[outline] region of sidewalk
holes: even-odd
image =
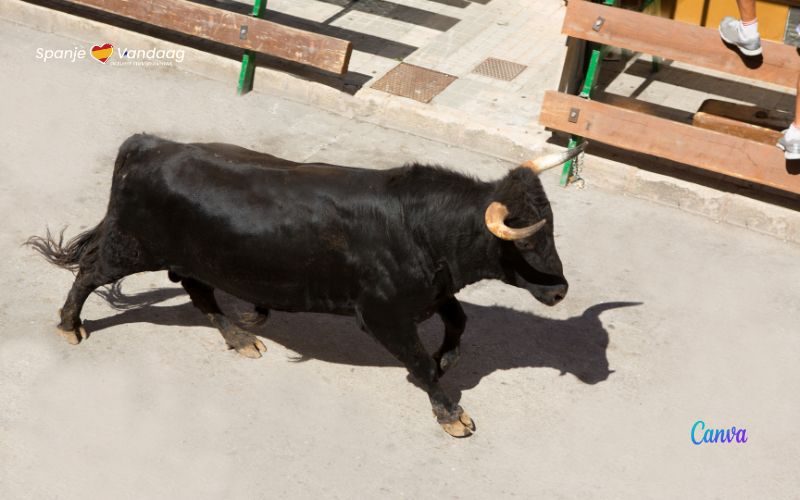
[[[561,0],[360,0],[269,0],[266,18],[284,24],[316,31],[352,41],[354,49],[349,72],[343,80],[321,81],[313,75],[300,76],[269,67],[258,67],[253,91],[277,95],[350,117],[516,162],[528,159],[546,146],[552,134],[538,124],[539,108],[545,91],[557,88],[566,50],[564,37],[560,34],[565,8]],[[664,165],[650,159],[594,146],[589,152],[603,155],[586,157],[584,175],[588,186],[623,192],[800,244],[800,214],[791,200],[751,192],[676,164]],[[686,66],[667,63],[659,73],[649,73],[649,62],[635,59],[609,64],[599,90],[675,108],[684,113],[693,113],[704,99],[719,98],[785,110],[793,98],[785,89],[748,86],[743,78],[723,80],[709,72],[697,73]],[[0,7],[0,18],[93,43],[100,40],[169,48],[176,44],[14,0]],[[235,60],[187,48],[187,57],[178,68],[230,83],[233,94],[240,64]],[[225,7],[238,12],[249,12],[249,2],[226,0]],[[393,75],[399,65],[415,74]],[[405,93],[417,99],[402,96],[390,92]]]
[[[350,98],[339,89],[300,80],[296,76],[259,67],[255,83],[255,91],[275,92],[334,111],[495,155],[511,161],[522,161],[540,149],[548,135],[537,123],[540,104],[545,91],[557,87],[566,46],[560,32],[564,9],[561,0],[400,0],[395,2],[367,0],[352,3],[347,0],[276,0],[269,3],[266,18],[289,25],[311,29],[352,41],[354,50],[343,88],[354,96]],[[453,82],[442,89],[429,89],[423,80],[395,79],[393,87],[407,90],[412,95],[415,88],[431,101],[422,102],[380,90],[382,80],[402,63],[448,75]],[[499,59],[515,76],[509,80],[479,74],[474,71],[488,58]]]

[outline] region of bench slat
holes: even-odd
[[[746,123],[779,131],[783,130],[789,127],[793,120],[793,113],[772,108],[765,108],[757,106],[737,103],[715,99],[706,99],[701,105],[698,111]]]
[[[702,168],[711,171],[790,192],[800,194],[800,175],[792,175],[781,150],[774,146],[688,125],[630,110],[553,91],[546,91],[539,120],[542,125],[618,147]],[[572,107],[580,111],[576,122],[571,122],[569,117]]]
[[[692,123],[694,126],[716,131],[727,134],[774,146],[782,135],[781,132],[721,116],[701,111],[695,114]]]
[[[340,75],[346,73],[352,49],[351,42],[324,35],[309,32],[244,15],[182,0],[66,0],[72,3],[93,8],[178,32],[207,39],[224,44],[251,50],[307,65]],[[246,39],[240,39],[241,26],[247,26]]]
[[[566,35],[594,42],[627,49],[706,68],[788,87],[795,88],[800,70],[800,57],[795,47],[762,40],[763,62],[759,67],[752,69],[748,68],[736,51],[726,47],[721,40],[717,29],[705,28],[677,21],[581,0],[571,0],[568,6],[562,30]],[[604,21],[598,32],[591,29],[598,18],[602,17]]]

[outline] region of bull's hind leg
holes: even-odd
[[[229,348],[234,349],[240,354],[246,357],[253,358],[261,358],[261,353],[266,351],[265,345],[254,335],[239,328],[225,316],[220,309],[214,296],[214,288],[191,278],[182,278],[181,283],[189,295],[193,303],[202,313],[207,315],[212,323],[220,332]]]
[[[114,224],[114,219],[107,216],[95,227],[81,233],[65,244],[61,235],[57,240],[48,232],[45,237],[31,237],[27,243],[53,264],[72,271],[77,271],[75,280],[64,304],[59,313],[60,317],[58,332],[71,344],[78,344],[88,336],[80,321],[80,314],[87,297],[98,287],[112,283],[130,274],[157,269],[157,264],[149,262],[136,239],[122,232]]]
[[[60,310],[60,321],[57,332],[71,344],[76,345],[89,336],[82,324],[80,316],[85,301],[93,291],[100,287],[114,282],[126,276],[141,271],[137,269],[126,269],[110,266],[108,262],[99,262],[93,258],[89,257],[81,265],[71,289],[64,304]]]
[[[89,336],[82,324],[80,316],[85,301],[93,291],[102,286],[112,283],[129,275],[150,269],[142,268],[124,268],[110,266],[107,261],[100,263],[91,259],[86,259],[90,261],[81,267],[64,304],[60,311],[60,321],[57,332],[71,344],[76,345]]]
[[[71,288],[64,305],[59,311],[60,317],[60,322],[57,328],[58,333],[70,344],[76,345],[88,337],[88,335],[80,320],[80,315],[83,305],[90,294],[97,288],[107,283],[98,283],[93,273],[79,272]]]
[[[415,325],[407,320],[399,320],[395,317],[380,313],[371,314],[367,311],[359,310],[359,320],[365,329],[370,333],[401,362],[429,395],[434,415],[445,431],[455,437],[468,437],[475,431],[475,425],[469,415],[446,394],[439,383],[438,364],[425,349],[418,336]]]
[[[458,300],[454,297],[450,297],[438,307],[438,312],[445,326],[445,336],[442,344],[438,351],[434,354],[439,370],[439,375],[442,375],[456,364],[460,356],[460,340],[465,328],[467,318]]]
[[[239,319],[240,323],[246,327],[258,327],[263,325],[267,322],[270,312],[267,308],[255,305],[253,311],[242,313]]]

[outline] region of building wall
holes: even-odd
[[[738,11],[736,0],[674,0],[674,19],[704,26],[711,27],[717,27],[722,18],[729,15],[738,17]],[[759,30],[763,38],[783,42],[789,10],[788,6],[785,2],[763,1],[757,1],[757,14],[759,21]]]

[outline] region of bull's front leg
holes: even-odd
[[[406,318],[400,318],[390,312],[389,307],[373,306],[375,308],[359,307],[358,318],[364,328],[408,369],[411,375],[415,377],[429,396],[434,414],[445,431],[454,437],[468,437],[475,431],[475,425],[469,415],[446,394],[439,384],[439,369],[437,361],[426,351],[418,336],[415,323]]]
[[[434,355],[439,371],[439,376],[443,375],[446,371],[455,366],[460,356],[460,340],[465,328],[467,317],[458,301],[455,297],[449,297],[439,306],[437,311],[445,326],[445,335],[441,347]]]

